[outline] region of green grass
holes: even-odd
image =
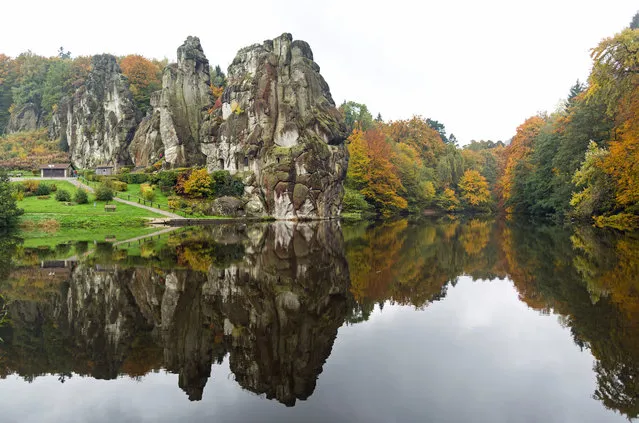
[[[105,202],[95,202],[93,194],[89,194],[89,203],[68,205],[55,200],[55,193],[52,193],[49,199],[39,199],[35,197],[27,197],[17,203],[25,212],[20,221],[21,235],[25,240],[24,245],[28,247],[43,246],[52,246],[71,241],[93,241],[104,242],[105,238],[113,236],[119,241],[155,232],[157,228],[145,226],[149,219],[163,216],[144,209],[116,202],[111,203],[116,205],[116,212],[105,212],[104,208]],[[62,189],[74,194],[78,188],[67,182],[63,181],[49,181],[56,184],[58,190]]]
[[[131,194],[131,201],[136,201],[137,197],[142,198],[141,194],[140,189],[141,184],[128,184],[127,191],[125,194]],[[163,191],[156,187],[155,192],[155,196],[154,203],[159,203],[163,206],[168,205],[168,197]]]

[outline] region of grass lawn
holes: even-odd
[[[140,188],[141,184],[128,184],[127,188],[127,192],[123,194],[131,194],[131,201],[136,201],[138,197],[143,198],[140,192]],[[166,194],[156,187],[155,192],[155,197],[154,202],[160,203],[164,208],[168,203],[168,199]]]
[[[104,208],[105,202],[95,202],[93,195],[89,193],[89,203],[81,205],[77,204],[67,205],[54,199],[56,193],[52,193],[49,199],[39,199],[35,197],[27,197],[17,203],[25,212],[20,221],[21,234],[25,239],[25,246],[35,246],[46,245],[51,246],[70,241],[104,241],[107,236],[115,236],[116,240],[123,240],[154,232],[158,229],[145,226],[149,218],[163,217],[158,214],[137,207],[115,202],[116,212],[105,212]],[[51,181],[60,189],[69,191],[72,195],[76,192],[77,188],[68,182],[62,181]]]

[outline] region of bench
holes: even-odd
[[[104,206],[105,213],[106,212],[115,212],[116,210],[116,206],[114,205],[110,205],[108,204]]]

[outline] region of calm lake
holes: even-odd
[[[0,422],[100,422],[625,422],[639,414],[639,237],[617,235],[588,227],[566,227],[495,220],[442,220],[413,223],[404,220],[382,223],[286,223],[227,225],[181,229],[150,239],[117,245],[73,242],[52,248],[26,248],[9,235],[0,238],[0,291],[11,323],[0,330]]]

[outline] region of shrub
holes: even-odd
[[[113,200],[113,190],[106,185],[105,184],[101,184],[96,188],[95,193],[96,200],[101,201],[109,201]]]
[[[56,184],[51,184],[50,187],[50,191],[53,192],[57,192],[57,188]]]
[[[177,196],[172,196],[167,199],[169,207],[170,207],[174,209],[183,209],[187,207],[188,207],[188,203],[181,198]]]
[[[165,191],[172,189],[176,186],[178,179],[179,172],[174,170],[164,171],[158,173],[157,178],[157,183],[160,188]]]
[[[51,192],[51,187],[48,185],[44,183],[40,183],[37,187],[34,193],[35,195],[40,196],[45,196],[50,194]]]
[[[119,180],[128,184],[141,184],[147,182],[149,179],[149,175],[144,173],[125,173],[117,176]]]
[[[197,198],[210,196],[212,193],[211,187],[212,183],[212,178],[205,169],[198,169],[192,171],[188,179],[184,184],[184,189],[185,193],[193,197]]]
[[[192,171],[190,168],[179,173],[177,179],[174,190],[175,190],[176,194],[181,195],[186,195],[185,186],[186,183],[189,179],[191,175]]]
[[[56,194],[55,195],[55,200],[61,202],[67,202],[71,201],[71,196],[69,192],[65,190],[57,190]]]
[[[140,193],[142,197],[143,198],[148,201],[154,201],[155,199],[155,191],[153,187],[149,184],[142,184],[140,187]]]
[[[37,189],[40,184],[40,181],[34,180],[27,180],[22,182],[22,186],[24,187],[24,191],[31,194],[35,193]]]
[[[42,200],[46,200],[51,198],[50,195],[40,195],[36,197],[38,198],[36,199]]]
[[[110,188],[114,190],[115,191],[122,192],[126,192],[128,188],[128,186],[126,182],[116,181],[118,180],[112,180],[110,183]]]
[[[25,196],[25,192],[17,189],[15,190],[13,190],[11,196],[17,201],[23,201]]]
[[[244,192],[244,184],[240,179],[231,175],[228,171],[219,170],[212,172],[211,177],[212,181],[211,188],[213,195],[217,197],[224,196],[241,196]]]
[[[373,206],[368,203],[363,195],[357,190],[347,187],[343,199],[343,211],[349,213],[360,213],[373,212],[374,210]]]
[[[83,189],[78,189],[75,194],[74,199],[75,202],[79,204],[84,204],[88,203],[88,196],[87,192]]]

